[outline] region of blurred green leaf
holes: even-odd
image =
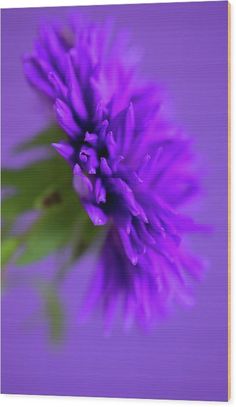
[[[77,198],[71,186],[67,195],[63,194],[59,189],[53,194],[60,198],[59,202],[52,204],[52,206],[47,207],[42,210],[38,219],[28,231],[26,234],[25,243],[25,249],[21,256],[16,260],[17,264],[21,265],[30,263],[36,261],[65,246],[72,242],[76,233],[79,237],[81,231],[76,227],[78,218],[82,224],[82,219],[86,218],[86,214],[81,207]],[[45,202],[45,197],[41,199]]]
[[[54,157],[46,160],[40,161],[20,169],[2,169],[2,187],[9,187],[14,190],[11,196],[4,198],[2,204],[2,215],[5,220],[13,223],[17,216],[25,212],[36,208],[35,204],[38,197],[50,188],[55,190],[59,186],[66,191],[66,189],[72,189],[71,182],[71,171],[67,163],[59,157]]]
[[[19,245],[19,239],[15,237],[10,237],[2,241],[1,248],[1,264],[3,268],[11,259]]]
[[[33,148],[44,147],[51,147],[51,143],[55,142],[59,140],[64,139],[66,138],[65,134],[61,128],[55,125],[54,125],[45,129],[29,140],[23,143],[19,144],[16,148],[16,152],[23,152]]]
[[[46,192],[50,188],[56,190],[58,185],[64,189],[71,189],[71,170],[68,164],[55,153],[55,156],[53,156],[18,169],[2,169],[1,174],[2,186],[8,189],[9,188],[12,190],[10,195],[3,199],[2,206],[2,216],[5,222],[9,224],[13,223],[17,217],[27,211],[37,208],[36,200]],[[60,128],[52,125],[51,127],[40,133],[28,142],[22,144],[17,148],[22,150],[21,151],[34,147],[44,145],[48,146],[51,141],[57,141],[65,136]]]
[[[2,169],[2,185],[6,187],[10,187],[21,188],[26,189],[32,194],[39,191],[40,187],[44,187],[54,183],[59,184],[63,181],[63,182],[71,180],[71,171],[67,163],[60,156],[55,156],[42,160],[18,169]],[[36,185],[33,183],[34,181]]]
[[[54,251],[65,245],[70,237],[70,226],[64,218],[64,222],[60,217],[60,213],[56,210],[53,209],[48,211],[41,217],[35,223],[32,227],[27,234],[27,239],[25,239],[25,248],[23,253],[16,261],[17,265],[22,265],[30,263],[39,260]]]

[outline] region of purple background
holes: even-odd
[[[2,135],[3,166],[18,165],[22,158],[11,156],[10,151],[16,143],[40,130],[47,122],[43,108],[35,94],[25,81],[22,71],[21,59],[23,54],[31,49],[40,22],[55,16],[63,18],[78,11],[96,21],[101,21],[108,16],[113,16],[118,27],[129,28],[135,42],[144,50],[143,71],[147,77],[157,80],[166,88],[171,99],[172,115],[196,141],[202,160],[206,165],[204,184],[207,194],[204,204],[197,208],[198,218],[214,225],[215,230],[211,237],[194,239],[195,248],[209,260],[210,266],[204,282],[196,288],[196,305],[191,310],[179,309],[170,319],[146,335],[134,328],[128,335],[124,333],[118,320],[110,337],[104,337],[101,318],[97,315],[85,325],[78,325],[77,318],[81,295],[84,291],[90,264],[84,258],[84,263],[74,269],[63,286],[61,294],[64,299],[67,319],[67,330],[64,342],[56,347],[48,341],[46,320],[38,313],[40,297],[29,282],[42,276],[46,277],[55,270],[57,260],[54,256],[33,266],[9,269],[9,279],[13,287],[4,293],[2,304],[2,392],[9,393],[75,395],[126,397],[226,400],[227,396],[227,2],[85,7],[79,8],[54,8],[7,10],[2,11]]]

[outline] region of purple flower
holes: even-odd
[[[179,213],[179,208],[198,192],[198,181],[193,169],[193,157],[190,140],[162,118],[162,104],[159,88],[141,78],[138,72],[135,52],[126,43],[124,35],[112,40],[111,29],[93,25],[80,28],[72,26],[68,32],[47,25],[42,29],[33,54],[25,59],[25,71],[29,81],[52,100],[58,122],[68,136],[68,140],[53,144],[54,148],[71,166],[73,174],[73,184],[89,217],[95,226],[108,225],[109,230],[97,264],[97,270],[83,309],[85,315],[98,303],[103,303],[108,327],[118,306],[123,306],[125,323],[129,325],[135,320],[144,325],[149,325],[165,315],[172,304],[178,302],[191,303],[189,276],[200,277],[202,269],[201,262],[186,251],[185,234],[200,229],[192,219]]]

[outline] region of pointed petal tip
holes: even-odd
[[[105,157],[101,157],[100,160],[100,166],[101,170],[105,175],[110,176],[112,173],[112,171]]]
[[[55,149],[60,148],[60,144],[58,143],[51,143],[51,144]]]
[[[136,256],[134,257],[133,257],[130,259],[133,266],[136,266],[138,262],[138,258]]]
[[[133,111],[134,110],[134,106],[132,101],[130,101],[128,108],[128,109]]]
[[[78,163],[76,163],[73,168],[73,174],[76,175],[80,175],[81,173],[81,169]]]

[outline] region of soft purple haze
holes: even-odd
[[[214,225],[214,234],[209,238],[198,238],[194,240],[194,249],[204,254],[211,264],[204,282],[197,290],[197,301],[195,307],[188,311],[178,310],[172,318],[146,335],[139,331],[133,330],[126,336],[118,320],[110,337],[104,337],[100,316],[96,315],[85,325],[78,325],[76,321],[90,266],[89,259],[85,259],[80,273],[74,271],[63,286],[62,293],[66,305],[67,327],[65,342],[56,348],[48,342],[44,320],[37,313],[37,305],[41,302],[34,289],[19,286],[6,293],[3,298],[2,359],[2,391],[6,393],[28,393],[160,398],[174,398],[220,400],[227,400],[227,2],[195,4],[172,4],[129,6],[106,6],[79,8],[80,13],[99,22],[109,16],[113,17],[119,29],[128,27],[134,40],[144,51],[142,69],[147,77],[161,83],[170,95],[172,115],[195,140],[203,162],[208,164],[204,184],[206,192],[206,200],[204,205],[195,208],[198,219]],[[11,158],[10,150],[16,143],[33,134],[47,124],[40,102],[25,81],[21,66],[21,59],[26,50],[30,49],[40,22],[56,16],[62,19],[76,10],[68,8],[38,9],[7,10],[3,12],[3,166],[16,165],[21,162]],[[52,272],[58,259],[52,257],[46,262],[19,270],[11,269],[11,281],[28,280],[31,274],[39,276],[44,273],[46,277]]]

